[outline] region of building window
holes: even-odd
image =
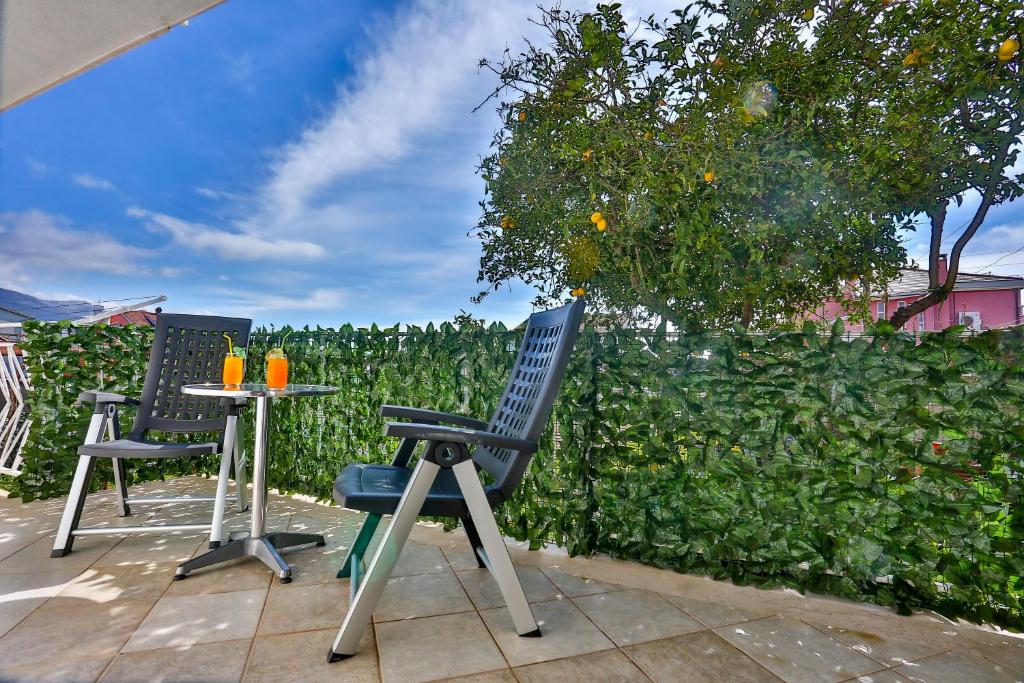
[[[925,313],[923,311],[917,315],[918,329],[920,331],[925,331],[926,325]]]
[[[898,304],[898,309],[900,310],[905,309],[907,305],[907,301],[899,301]]]
[[[886,308],[884,301],[879,301],[876,305],[876,319],[880,321],[885,318]]]

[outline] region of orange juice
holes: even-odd
[[[233,386],[237,386],[242,382],[244,373],[244,363],[243,358],[237,355],[227,355],[224,360],[222,381],[224,385]]]
[[[286,357],[282,355],[280,356],[268,356],[266,370],[266,383],[269,389],[281,389],[285,388],[288,382],[288,361]]]

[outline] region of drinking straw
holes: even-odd
[[[229,347],[229,351],[228,356],[234,356],[235,354],[233,347],[233,343],[231,337],[226,333],[222,333],[222,336],[227,340]]]

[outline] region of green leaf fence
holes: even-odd
[[[909,609],[922,608],[1021,629],[1024,625],[1024,517],[1021,510],[1024,461],[1024,327],[962,338],[956,330],[920,336],[881,331],[873,337],[845,337],[841,326],[820,330],[809,324],[803,330],[756,336],[740,331],[674,335],[663,330],[582,331],[547,434],[519,494],[497,512],[504,532],[537,548],[553,542],[576,554],[597,552],[681,571],[703,572],[741,584],[784,585]],[[271,423],[270,487],[329,499],[334,478],[349,462],[387,462],[396,444],[383,436],[379,405],[395,403],[488,417],[516,355],[520,333],[501,326],[443,324],[437,327],[300,329],[288,339],[290,375],[295,382],[331,384],[341,391],[326,399],[276,400]],[[77,392],[90,388],[138,394],[152,335],[145,328],[28,323],[24,355],[34,385],[30,401],[32,426],[17,492],[26,499],[65,495],[90,411],[76,404]],[[213,460],[129,464],[131,481],[214,471]],[[271,334],[260,329],[251,340],[247,380],[260,381]],[[109,486],[113,475],[104,464],[94,485]]]

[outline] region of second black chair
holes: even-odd
[[[584,309],[583,300],[531,316],[509,380],[490,422],[434,411],[395,406],[382,406],[382,416],[412,419],[412,423],[388,422],[385,434],[402,439],[391,465],[350,464],[335,481],[334,496],[342,506],[369,513],[338,576],[351,578],[351,603],[328,657],[331,662],[353,656],[418,515],[452,517],[461,520],[480,566],[488,569],[496,581],[508,607],[517,633],[522,636],[541,636],[491,509],[510,497],[520,483],[544,431],[569,360]],[[361,574],[362,559],[384,514],[393,515],[373,554],[364,578]],[[478,475],[479,468],[493,477],[494,483],[483,487]],[[420,442],[424,446],[414,468],[407,467]]]

